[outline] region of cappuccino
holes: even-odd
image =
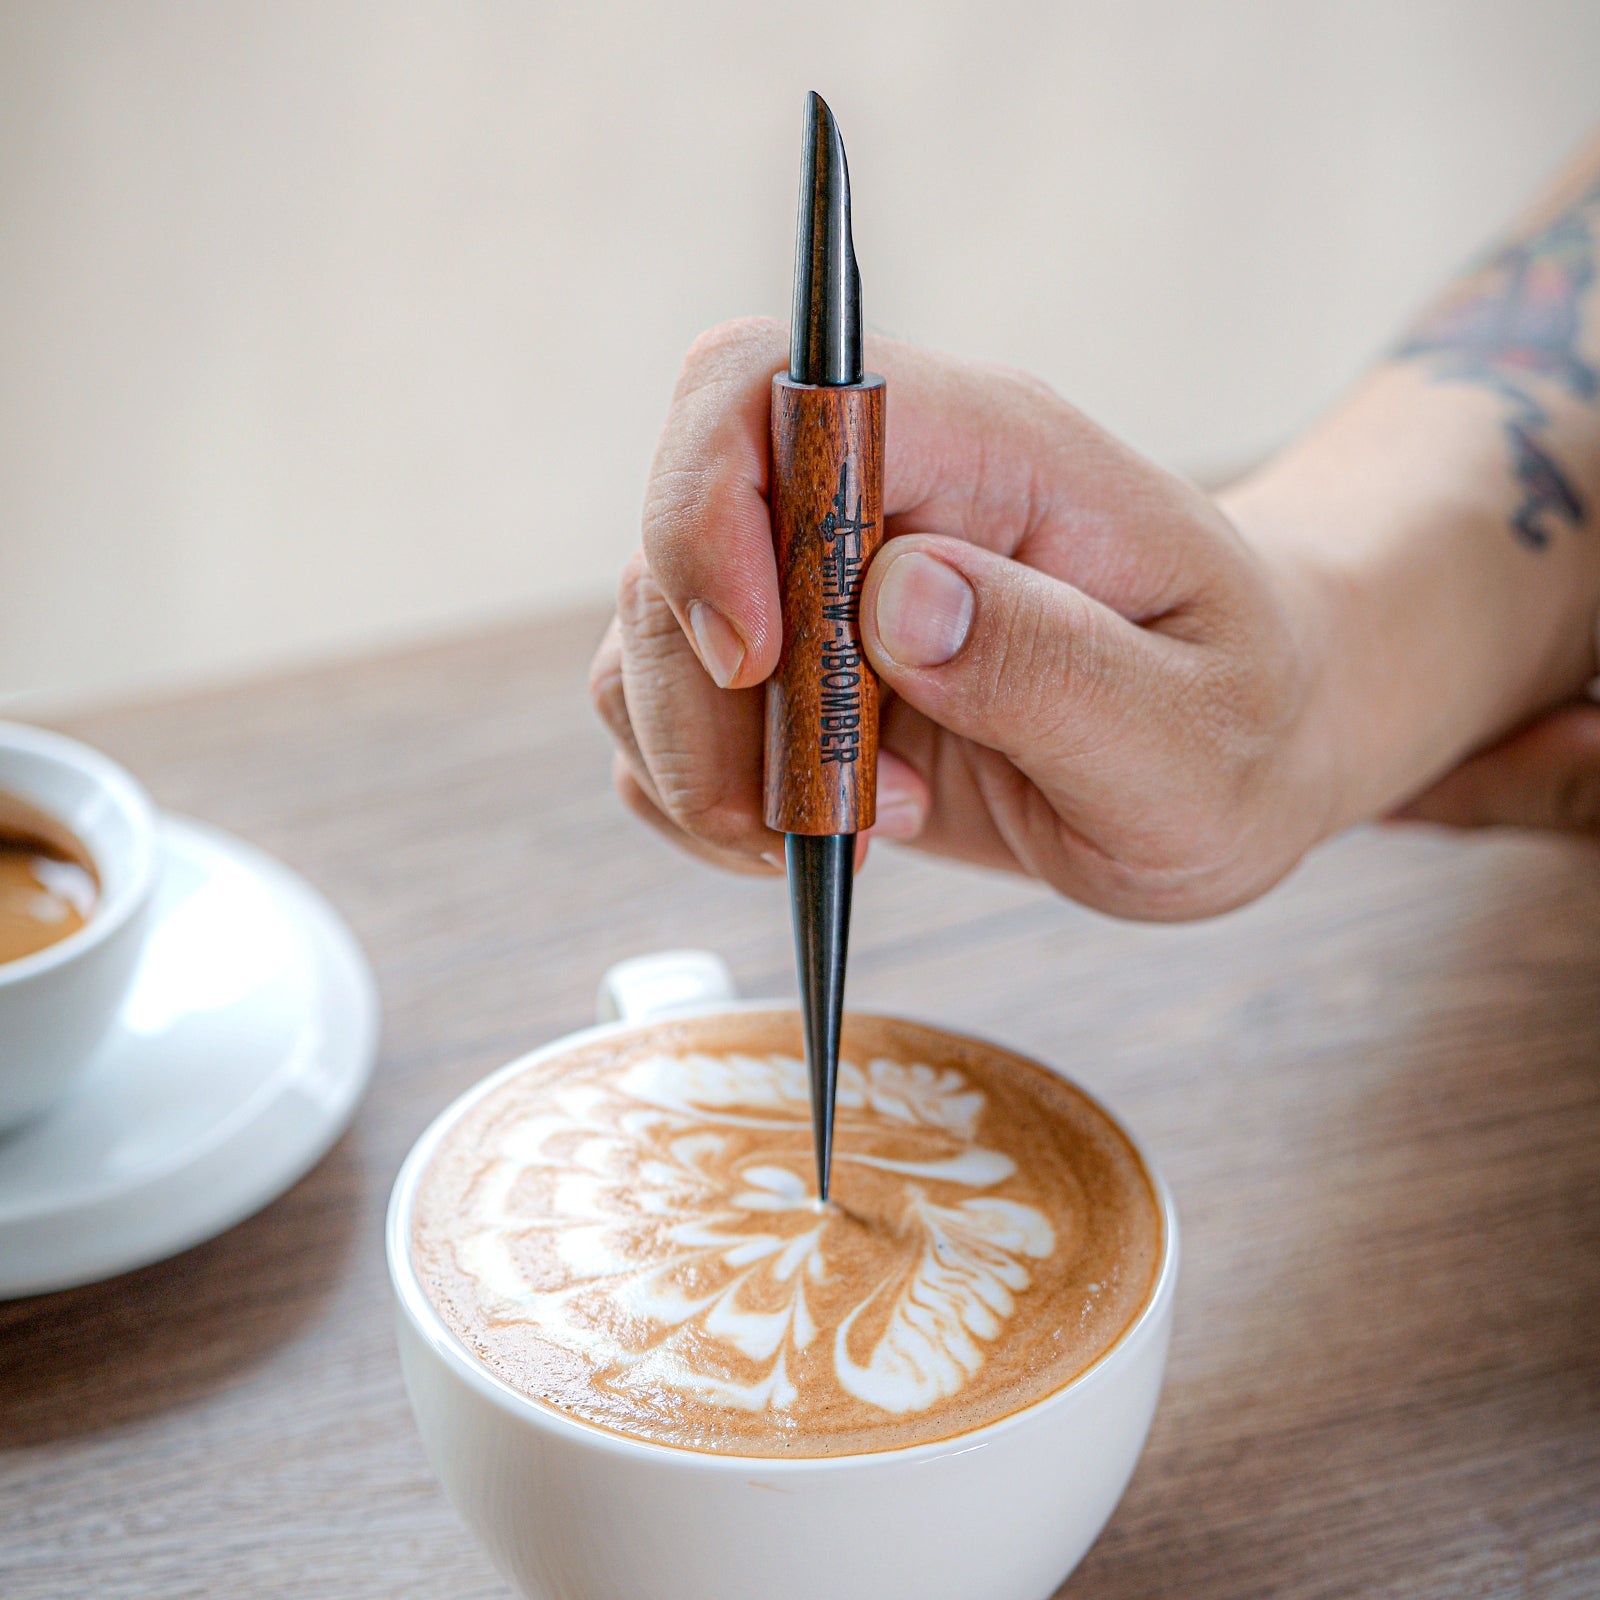
[[[57,820],[18,797],[0,793],[0,963],[22,959],[67,938],[85,925],[99,896],[99,884],[92,857],[78,839]]]
[[[531,1066],[481,1099],[447,1131],[418,1183],[410,1245],[419,1280],[445,1323],[486,1368],[516,1390],[600,1428],[670,1446],[742,1456],[826,1456],[887,1450],[949,1438],[998,1420],[1055,1392],[1107,1353],[1150,1300],[1163,1245],[1161,1213],[1151,1181],[1126,1137],[1090,1099],[1042,1067],[998,1047],[895,1019],[847,1017],[839,1076],[832,1201],[817,1205],[807,1082],[798,1019],[791,1011],[749,1011],[662,1022],[590,1042]]]

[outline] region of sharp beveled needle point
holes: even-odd
[[[796,382],[834,386],[860,382],[863,368],[860,280],[852,239],[849,174],[843,142],[833,115],[822,98],[812,91],[807,99],[798,218],[789,376]]]

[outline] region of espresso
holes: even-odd
[[[19,797],[0,793],[0,964],[24,958],[63,940],[83,927],[93,912],[100,886],[93,861],[87,850],[63,824]]]
[[[1042,1067],[992,1046],[886,1018],[847,1017],[840,1068],[831,1203],[816,1204],[808,1091],[798,1020],[791,1012],[760,1012],[660,1023],[576,1049],[518,1074],[451,1127],[418,1184],[411,1245],[420,1282],[447,1325],[487,1368],[514,1388],[602,1428],[663,1444],[745,1456],[822,1456],[899,1448],[968,1432],[1048,1396],[1104,1355],[1150,1299],[1161,1251],[1163,1222],[1149,1178],[1126,1138],[1090,1100]]]

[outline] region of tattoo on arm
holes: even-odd
[[[1429,360],[1436,381],[1478,383],[1510,403],[1503,427],[1522,500],[1511,519],[1512,534],[1529,549],[1543,550],[1561,525],[1582,526],[1588,511],[1569,473],[1540,438],[1550,416],[1541,395],[1565,394],[1587,404],[1600,397],[1600,373],[1581,347],[1584,300],[1596,277],[1596,238],[1600,231],[1600,181],[1594,182],[1560,214],[1531,233],[1500,248],[1464,276],[1395,352],[1395,358]]]

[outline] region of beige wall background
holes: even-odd
[[[1600,115],[1600,7],[1591,0],[1054,3],[906,4],[867,0],[788,7],[719,0],[679,4],[13,3],[0,4],[0,693],[31,703],[121,695],[153,684],[240,672],[605,594],[634,541],[642,480],[681,350],[701,327],[738,313],[787,309],[802,91],[816,86],[838,111],[851,154],[869,319],[898,336],[1034,368],[1101,420],[1178,469],[1211,476],[1259,455],[1334,395],[1440,277],[1482,240]]]

